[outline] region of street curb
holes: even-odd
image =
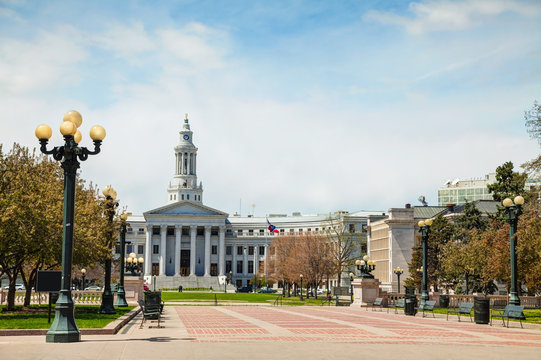
[[[79,329],[82,336],[83,335],[114,335],[124,326],[136,316],[141,311],[141,307],[137,307],[119,318],[113,321],[107,325],[103,328],[91,328]],[[0,336],[33,336],[46,335],[49,329],[0,329]]]

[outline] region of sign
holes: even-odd
[[[36,292],[59,292],[61,288],[62,271],[38,271],[36,281]]]
[[[226,282],[226,280],[227,276],[223,275],[219,276],[218,277],[219,283],[220,285],[224,285]]]

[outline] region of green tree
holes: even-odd
[[[496,168],[496,183],[490,184],[487,187],[489,192],[493,194],[493,199],[501,204],[502,201],[506,198],[514,199],[517,195],[521,195],[527,198],[527,192],[525,189],[525,184],[527,177],[526,173],[513,172],[514,167],[512,162],[506,162]],[[495,217],[500,221],[505,221],[504,206],[498,206],[498,212]]]

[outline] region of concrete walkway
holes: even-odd
[[[537,327],[521,329],[519,323],[511,323],[512,328],[508,329],[501,326],[501,322],[493,326],[472,324],[466,319],[460,323],[454,318],[448,321],[443,318],[422,318],[419,314],[415,317],[348,307],[307,307],[205,306],[165,306],[163,328],[155,328],[156,323],[146,323],[139,329],[140,314],[116,335],[84,335],[81,342],[68,344],[46,344],[44,336],[0,337],[0,358],[4,360],[11,359],[239,359],[358,359],[362,358],[385,359],[471,359],[475,358],[508,359],[541,359],[541,330]]]

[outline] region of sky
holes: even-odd
[[[42,122],[53,127],[52,146],[62,145],[58,128],[65,112],[74,108],[83,115],[81,146],[93,147],[87,131],[99,123],[108,131],[100,153],[81,164],[80,177],[101,187],[111,184],[117,191],[121,206],[137,215],[168,203],[167,187],[174,174],[174,147],[179,143],[184,113],[188,113],[198,152],[197,174],[204,187],[203,204],[227,213],[260,216],[275,213],[323,214],[340,210],[383,211],[409,203],[419,205],[418,197],[423,194],[430,205],[437,205],[437,190],[448,179],[482,178],[507,160],[517,166],[539,155],[539,144],[527,136],[523,115],[541,95],[541,2],[521,0],[393,1],[55,1],[0,0],[0,142],[7,151],[15,142],[28,147],[39,146],[33,130]]]

